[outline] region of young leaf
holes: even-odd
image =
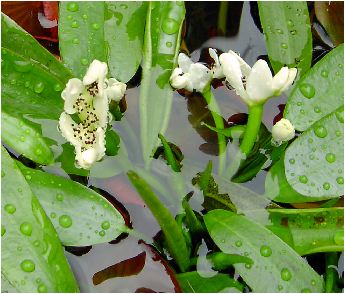
[[[175,67],[180,46],[180,36],[185,13],[184,3],[182,1],[176,2],[153,1],[149,3],[145,29],[143,61],[143,76],[141,84],[140,99],[140,114],[141,138],[143,157],[147,165],[149,165],[151,153],[158,143],[158,133],[164,133],[168,125],[172,101],[173,91],[169,83],[169,79],[173,68]]]
[[[310,69],[302,79],[298,81],[296,86],[291,93],[285,108],[284,117],[290,120],[296,130],[303,131],[309,128],[314,123],[326,115],[334,111],[344,104],[344,72],[343,68],[344,60],[344,46],[340,45],[329,53]]]
[[[329,198],[337,197],[343,194],[343,187],[344,181],[343,176],[344,152],[343,148],[344,134],[344,129],[343,106],[320,120],[314,124],[300,136],[287,148],[284,159],[285,173],[288,182],[294,190],[305,196],[310,196],[319,197],[326,196]]]
[[[311,254],[317,252],[323,252],[342,251],[344,244],[342,237],[343,231],[343,222],[344,208],[319,208],[317,209],[269,209],[271,223],[273,224],[266,227],[273,232],[292,247],[295,251],[301,255]]]
[[[53,226],[19,170],[17,165],[10,157],[3,147],[1,160],[2,166],[2,184],[1,188],[2,200],[2,209],[1,213],[2,217],[2,235],[1,239],[2,243],[2,247],[1,266],[2,274],[8,281],[19,292],[78,292],[78,287],[72,272],[66,259],[61,245]]]
[[[176,276],[184,293],[206,293],[229,292],[243,292],[243,285],[229,276],[228,274],[216,274],[215,276],[207,278],[203,277],[196,271],[190,272],[176,275]]]
[[[162,203],[152,190],[150,186],[141,178],[133,171],[129,171],[127,175],[130,180],[132,184],[136,189],[142,198],[148,206],[155,217],[163,232],[165,236],[169,251],[173,258],[174,258],[180,269],[183,272],[187,270],[189,266],[189,251],[186,244],[181,227],[177,224],[175,220],[169,211]]]
[[[46,213],[49,217],[55,228],[63,245],[68,246],[84,246],[107,242],[113,240],[126,230],[123,217],[115,207],[104,198],[94,191],[78,183],[62,177],[31,169],[19,163],[17,164],[24,175],[30,187],[39,200]]]
[[[180,162],[176,160],[175,156],[169,144],[166,140],[162,134],[158,134],[158,136],[162,143],[164,150],[165,156],[167,160],[168,165],[170,165],[173,171],[176,172],[180,172],[181,170],[181,166],[182,166]]]
[[[140,64],[142,57],[142,47],[144,32],[147,3],[143,2],[77,2],[68,1],[60,3],[59,14],[59,32],[60,50],[62,58],[67,67],[73,72],[76,77],[83,77],[89,64],[95,59],[107,62],[109,67],[109,75],[118,79],[123,82],[126,82],[132,78],[136,72]]]
[[[295,2],[285,1],[270,2],[260,1],[258,4],[261,24],[265,35],[266,44],[269,58],[274,71],[276,73],[284,66],[300,68],[301,75],[310,68],[312,56],[312,38],[307,3],[304,1]]]
[[[271,292],[275,293],[280,292],[322,292],[323,288],[323,280],[299,255],[279,238],[270,231],[262,226],[243,216],[235,214],[231,212],[222,210],[214,210],[204,215],[204,220],[211,237],[216,244],[224,253],[246,255],[253,260],[253,265],[234,264],[235,269],[254,292]]]

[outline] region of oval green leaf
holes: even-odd
[[[84,246],[108,242],[113,240],[126,230],[123,217],[114,207],[110,202],[94,191],[78,183],[62,177],[31,169],[19,163],[18,164],[30,187],[39,200],[46,213],[49,217],[55,228],[63,245],[68,246]]]
[[[260,20],[265,36],[267,51],[273,69],[276,74],[282,66],[297,67],[300,71],[302,75],[310,68],[312,55],[312,38],[310,26],[308,7],[306,1],[272,1],[274,2],[258,1]]]
[[[225,253],[234,254],[246,255],[253,260],[253,265],[235,264],[234,266],[236,270],[244,280],[251,288],[253,292],[270,292],[274,293],[281,292],[322,292],[323,288],[323,280],[293,249],[270,231],[264,227],[243,216],[235,214],[229,211],[221,210],[214,210],[204,215],[204,220],[211,237],[218,247]]]
[[[314,123],[326,115],[334,111],[344,103],[344,72],[343,68],[344,60],[344,46],[340,45],[325,56],[303,77],[298,82],[296,86],[291,93],[285,108],[284,117],[290,120],[296,130],[303,131],[309,128]]]
[[[2,199],[1,203],[2,208],[1,212],[2,232],[1,269],[3,277],[19,292],[78,292],[78,286],[65,256],[56,232],[37,199],[26,182],[17,165],[10,157],[3,147],[1,160],[2,166],[2,182],[1,189]]]
[[[293,142],[286,150],[284,161],[286,178],[291,187],[299,193],[305,196],[320,197],[326,197],[331,198],[343,195],[344,183],[343,173],[344,155],[343,143],[344,141],[344,131],[343,106],[332,113],[323,118],[314,124]]]
[[[173,91],[169,83],[171,73],[176,64],[180,46],[180,38],[182,26],[185,15],[185,9],[183,1],[173,2],[155,1],[157,2],[150,2],[147,15],[144,42],[143,65],[143,76],[141,84],[140,97],[140,112],[141,140],[144,160],[148,165],[153,150],[158,144],[158,133],[164,134],[168,125],[172,103]]]
[[[144,32],[147,3],[141,2],[107,2],[101,1],[97,2],[78,2],[66,1],[59,4],[59,32],[60,50],[62,58],[67,67],[73,72],[76,77],[82,78],[91,62],[95,59],[107,62],[109,67],[109,71],[111,76],[116,78],[125,83],[132,78],[136,72],[140,64],[142,57],[142,48]]]

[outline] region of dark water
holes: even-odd
[[[179,291],[168,267],[147,245],[138,242],[140,238],[150,243],[161,229],[149,210],[132,187],[125,174],[120,173],[114,176],[118,162],[115,160],[104,172],[103,176],[108,172],[111,177],[103,178],[90,177],[88,184],[102,189],[122,204],[129,214],[131,223],[138,236],[129,236],[113,244],[98,244],[89,248],[69,250],[66,254],[80,286],[81,292],[142,292],[149,291],[170,292]],[[183,97],[175,91],[170,121],[165,137],[179,147],[186,158],[182,163],[186,166],[191,163],[194,169],[183,172],[177,177],[161,159],[152,162],[152,175],[160,184],[153,187],[169,210],[175,214],[181,212],[181,198],[192,190],[195,194],[190,203],[196,211],[201,211],[202,195],[191,185],[191,178],[196,175],[187,171],[200,172],[205,168],[209,160],[213,160],[213,170],[217,171],[217,137],[200,126],[200,117],[209,115],[202,96]],[[266,52],[264,38],[257,25],[258,19],[256,4],[247,2],[229,3],[228,10],[228,24],[225,36],[216,36],[216,30],[219,2],[187,2],[186,36],[185,41],[193,59],[197,62],[204,48],[212,47],[222,51],[235,50],[251,65],[259,58],[265,58]],[[123,119],[113,124],[126,147],[131,164],[142,169],[138,100],[140,88],[136,87],[128,90],[126,94],[127,110]],[[223,87],[217,87],[213,92],[225,119],[239,113],[247,113],[247,107],[235,93]],[[280,97],[269,100],[265,107],[263,122],[271,130],[274,117],[280,113],[278,105],[285,103],[288,93]],[[260,194],[264,194],[265,171],[261,171],[253,180],[243,185]],[[116,273],[117,277],[95,282],[95,274],[102,271],[103,275],[110,266],[115,266],[107,271]],[[198,251],[200,260],[208,253],[204,242]],[[206,269],[207,265],[198,263],[197,269]],[[259,201],[263,212],[267,203]],[[49,172],[60,173],[56,169],[46,168]],[[43,132],[49,132],[48,124]],[[55,48],[53,42],[48,47]]]

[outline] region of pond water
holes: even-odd
[[[88,184],[103,190],[122,204],[126,214],[130,219],[131,224],[137,235],[123,236],[114,244],[103,244],[95,245],[91,248],[69,248],[66,254],[78,281],[82,292],[143,292],[147,291],[166,292],[174,292],[180,290],[170,272],[169,266],[149,246],[137,240],[142,239],[150,244],[159,232],[160,228],[155,219],[128,180],[126,174],[116,174],[116,166],[122,163],[116,159],[105,168],[104,173],[109,172],[110,177],[89,177]],[[202,194],[190,183],[193,177],[204,169],[209,161],[213,161],[213,170],[217,170],[217,136],[199,123],[203,121],[210,121],[210,114],[202,97],[197,95],[186,97],[175,91],[169,126],[164,136],[180,148],[184,156],[183,165],[189,167],[178,176],[174,176],[170,169],[162,159],[152,160],[152,176],[159,184],[154,188],[164,204],[175,214],[181,212],[181,198],[192,191],[194,194],[190,202],[194,211],[202,211]],[[229,3],[228,9],[229,29],[225,36],[217,36],[217,12],[219,8],[219,2],[186,2],[187,11],[185,43],[193,59],[197,62],[204,48],[216,48],[224,52],[231,49],[238,52],[251,66],[258,58],[267,58],[265,40],[257,25],[258,15],[256,3],[243,2]],[[140,86],[127,90],[126,95],[127,110],[122,120],[113,124],[127,150],[130,163],[139,168],[145,167],[141,158],[139,115],[138,101]],[[247,107],[235,92],[219,86],[213,92],[225,119],[236,119],[234,115],[247,112]],[[272,99],[266,104],[263,121],[267,128],[271,129],[274,117],[280,114],[279,105],[285,103],[288,93],[284,93],[281,97]],[[262,170],[254,179],[242,185],[259,194],[263,194],[266,171]],[[207,269],[209,265],[202,261],[208,250],[205,242],[199,249],[199,260],[197,270]],[[253,217],[266,217],[264,208],[270,203],[261,199],[256,199],[253,204],[263,210]],[[325,43],[315,42],[315,56],[330,48]],[[55,52],[56,44],[47,37],[44,43]],[[116,277],[106,279],[107,275],[104,270],[116,264],[117,268],[107,269]],[[227,155],[231,164],[237,154],[235,149]],[[60,173],[60,170],[48,168],[49,172]],[[327,40],[327,34],[322,37]],[[44,30],[38,34],[45,34]]]

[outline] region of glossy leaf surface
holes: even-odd
[[[243,285],[236,281],[226,274],[216,274],[215,276],[207,278],[202,276],[196,271],[180,274],[176,276],[184,293],[205,293],[228,292],[242,292],[243,288]]]
[[[62,58],[67,67],[71,70],[76,77],[83,77],[90,63],[95,59],[108,63],[109,71],[109,75],[118,79],[123,82],[126,82],[132,78],[137,70],[140,64],[142,56],[142,48],[147,4],[142,2],[106,2],[102,1],[90,2],[79,2],[67,1],[60,3],[59,33],[60,49]]]
[[[234,254],[246,255],[253,260],[253,265],[248,265],[238,264],[234,265],[237,271],[254,292],[303,292],[308,290],[312,292],[321,292],[323,289],[323,280],[299,255],[279,238],[266,228],[254,222],[243,216],[237,215],[231,212],[222,210],[214,210],[204,216],[204,220],[211,237],[218,247],[225,253]]]
[[[36,195],[55,228],[63,245],[70,246],[85,246],[100,243],[108,242],[116,238],[125,230],[124,219],[111,203],[94,191],[78,183],[62,177],[35,170],[28,168],[23,165],[18,163],[20,168],[32,190]]]
[[[37,199],[34,195],[29,187],[15,162],[9,156],[4,148],[2,148],[2,184],[1,188],[2,200],[2,209],[1,213],[2,217],[2,248],[1,265],[2,275],[16,288],[18,292],[78,292],[78,287],[68,263],[64,255],[64,252],[53,226]]]
[[[270,209],[269,211],[272,224],[267,227],[288,244],[298,253],[301,255],[311,254],[317,252],[325,252],[342,251],[344,244],[343,240],[344,216],[344,208],[320,208],[318,209]]]
[[[305,1],[276,1],[272,2],[260,1],[258,4],[261,24],[265,35],[266,45],[269,58],[274,71],[276,74],[282,66],[297,67],[301,70],[302,74],[310,68],[312,55],[312,38],[310,26],[309,15],[307,4]]]
[[[171,109],[173,90],[169,84],[169,80],[172,70],[175,66],[180,46],[180,36],[185,13],[184,3],[182,1],[176,2],[157,2],[149,2],[149,4],[146,22],[144,43],[143,64],[143,74],[140,93],[140,111],[141,141],[144,160],[148,165],[152,151],[158,144],[158,133],[164,134],[168,124]]]
[[[344,46],[340,45],[329,53],[310,69],[306,75],[300,79],[291,93],[285,108],[284,117],[290,120],[296,130],[303,131],[309,128],[314,123],[326,115],[334,111],[344,104],[344,72],[343,68],[344,60]]]
[[[336,111],[323,118],[317,122],[296,139],[286,150],[284,161],[286,178],[291,187],[299,193],[305,196],[321,197],[326,196],[330,198],[343,195],[344,184],[343,173],[344,151],[343,147],[344,135],[344,129],[343,106]]]

